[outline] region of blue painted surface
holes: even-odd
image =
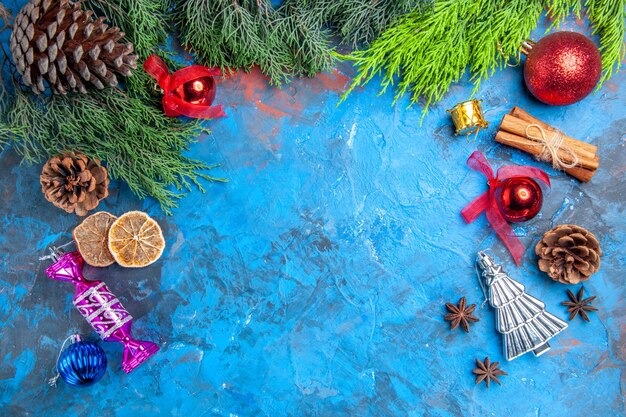
[[[333,72],[273,90],[258,73],[234,75],[220,83],[217,100],[226,106],[229,117],[209,123],[214,135],[201,138],[190,153],[208,162],[223,164],[220,173],[231,181],[188,196],[171,217],[164,217],[153,201],[138,202],[125,186],[113,185],[111,195],[99,208],[116,214],[143,208],[161,222],[169,245],[161,261],[143,270],[86,269],[86,276],[105,281],[135,317],[134,336],[161,342],[161,351],[129,376],[122,373],[120,344],[101,343],[109,357],[109,370],[99,383],[86,389],[47,386],[61,342],[74,331],[94,338],[93,332],[71,304],[73,287],[46,279],[38,258],[51,243],[67,240],[79,219],[50,206],[39,191],[38,169],[21,166],[14,152],[2,153],[0,267],[0,416],[430,416],[617,416],[625,414],[626,321],[623,248],[624,232],[626,71],[615,76],[596,94],[573,106],[553,108],[537,103],[523,88],[520,68],[508,68],[484,83],[478,93],[492,125],[473,142],[454,137],[446,109],[468,98],[472,87],[465,81],[454,87],[420,124],[420,108],[406,109],[406,100],[393,107],[391,92],[378,97],[375,83],[355,93],[337,109],[339,97],[353,70],[343,63]],[[530,293],[545,301],[548,309],[564,319],[565,288],[538,271],[532,248],[545,230],[560,223],[577,223],[596,233],[604,250],[601,270],[585,285],[599,310],[588,324],[578,320],[552,341],[553,349],[538,359],[529,355],[502,365],[507,374],[499,387],[474,386],[472,371],[475,357],[503,361],[501,338],[494,328],[494,311],[481,309],[470,334],[448,331],[443,304],[466,294],[470,302],[481,304],[482,296],[472,264],[477,250],[490,248]],[[476,148],[485,152],[493,165],[531,164],[549,171],[553,186],[538,217],[515,228],[527,250],[521,268],[516,267],[483,218],[471,225],[465,225],[458,211],[486,188],[484,178],[465,167],[465,160]],[[515,104],[573,136],[599,145],[601,167],[591,183],[584,185],[519,152],[496,145],[492,139],[500,119]],[[571,19],[565,28],[587,30]]]

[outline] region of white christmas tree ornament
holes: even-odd
[[[482,288],[489,303],[496,311],[496,329],[503,335],[504,351],[507,360],[512,360],[531,351],[537,356],[541,355],[550,349],[549,340],[567,327],[567,323],[546,311],[544,303],[536,298],[526,293],[524,285],[512,279],[491,256],[481,251],[478,255],[476,262],[482,271],[479,277]]]

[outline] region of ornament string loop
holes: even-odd
[[[80,335],[76,334],[72,334],[65,339],[60,349],[55,363],[54,370],[54,376],[48,380],[48,385],[55,387],[57,382],[60,377],[60,374],[58,370],[58,364],[62,353],[65,347],[68,342],[71,344],[82,341]]]
[[[512,68],[514,67],[518,67],[521,63],[521,56],[522,50],[518,51],[517,55],[515,58],[515,62],[511,63],[511,57],[506,54],[505,53],[502,46],[501,42],[498,42],[497,47],[500,54],[503,59],[505,65]]]
[[[493,170],[483,153],[479,151],[474,151],[467,161],[467,165],[472,169],[481,173],[487,178],[489,189],[471,202],[462,209],[461,214],[467,223],[471,223],[477,219],[483,211],[485,213],[488,221],[496,233],[504,243],[519,267],[524,250],[524,247],[510,225],[505,219],[499,209],[496,200],[496,190],[503,185],[506,180],[517,177],[531,177],[539,180],[550,186],[549,176],[542,170],[534,167],[526,166],[506,166],[500,167],[495,175]]]
[[[196,65],[187,67],[179,70],[172,74],[164,61],[156,55],[153,54],[148,57],[143,66],[145,71],[157,81],[158,85],[163,91],[163,97],[162,101],[165,114],[170,117],[174,117],[182,115],[194,118],[203,118],[210,119],[226,116],[222,106],[218,105],[214,106],[195,104],[187,102],[177,95],[175,90],[186,83],[204,77],[209,77],[222,76],[222,71],[218,68],[210,68],[203,66]]]
[[[578,166],[580,160],[577,153],[573,150],[562,146],[565,138],[564,134],[559,130],[554,130],[550,138],[547,137],[547,133],[539,124],[531,124],[527,126],[526,125],[525,134],[527,138],[535,140],[543,145],[543,150],[541,154],[537,156],[537,159],[546,162],[552,162],[552,166],[558,170],[569,169]],[[558,155],[559,149],[569,153],[572,159],[571,163],[566,162]],[[539,133],[539,135],[531,134],[531,128],[535,128]]]
[[[57,260],[61,254],[62,255],[64,253],[64,249],[70,246],[76,244],[73,240],[59,246],[53,246],[49,247],[50,254],[39,257],[39,261],[42,261],[50,259]]]

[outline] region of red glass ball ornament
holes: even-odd
[[[215,80],[211,77],[202,77],[184,83],[174,90],[176,95],[188,103],[196,105],[204,105],[208,106],[211,105],[215,97]]]
[[[539,100],[550,105],[569,105],[581,100],[593,91],[600,78],[602,70],[600,53],[596,45],[588,38],[580,33],[564,31],[550,34],[530,46],[524,68],[524,80],[530,92]]]
[[[529,220],[536,216],[542,207],[543,199],[542,191],[537,182],[530,178],[526,177],[515,177],[504,181],[496,190],[496,202],[501,213],[507,222],[521,222]]]

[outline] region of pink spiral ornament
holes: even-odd
[[[158,346],[152,342],[137,340],[131,336],[132,317],[117,298],[103,282],[98,280],[94,281],[88,280],[82,275],[83,259],[78,251],[64,254],[58,250],[53,252],[52,258],[57,261],[46,270],[46,274],[51,279],[73,283],[76,287],[76,292],[73,301],[74,305],[104,341],[121,342],[124,346],[122,365],[124,372],[129,373],[159,350]]]

